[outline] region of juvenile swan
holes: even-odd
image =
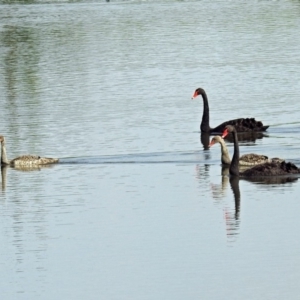
[[[245,154],[239,157],[239,165],[242,166],[252,166],[262,164],[269,162],[282,162],[283,160],[284,159],[274,158],[268,158],[268,156],[251,153],[249,154]],[[231,161],[227,147],[224,140],[221,136],[214,136],[211,140],[211,141],[209,145],[211,148],[215,143],[219,143],[221,146],[221,160],[222,164],[229,165],[230,165]]]
[[[1,165],[20,166],[27,166],[27,167],[39,165],[43,165],[56,163],[60,160],[56,158],[48,158],[32,155],[26,155],[20,156],[10,161],[9,161],[7,157],[5,143],[5,137],[0,135],[1,149]]]
[[[239,172],[239,151],[238,138],[236,130],[234,126],[227,125],[224,130],[222,136],[223,137],[229,134],[231,134],[233,138],[234,144],[234,152],[229,169],[230,175],[235,176],[247,177],[256,176],[275,176],[295,174],[300,174],[300,169],[295,165],[289,162],[281,161],[275,161],[270,163],[268,162],[263,164],[257,165],[243,172]]]

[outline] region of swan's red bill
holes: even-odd
[[[215,143],[216,142],[212,139],[209,145],[209,147],[213,146]]]
[[[197,91],[195,91],[192,97],[192,99],[195,99],[198,95]]]
[[[225,129],[222,134],[222,138],[226,137],[227,136],[229,132],[228,129]]]

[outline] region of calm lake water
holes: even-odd
[[[212,127],[231,118],[254,117],[271,126],[265,135],[241,142],[240,153],[254,152],[284,158],[300,165],[300,103],[300,1],[115,1],[108,2],[33,2],[27,5],[3,0],[0,6],[0,134],[5,136],[9,158],[28,153],[61,158],[60,164],[29,171],[3,168],[0,195],[0,299],[226,299],[299,299],[300,255],[299,222],[300,206],[300,180],[262,182],[232,181],[221,168],[219,145],[205,151],[200,141],[199,127],[202,113],[202,100],[190,98],[195,88],[203,87],[208,94]],[[229,152],[233,151],[232,144],[228,142]]]

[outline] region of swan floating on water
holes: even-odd
[[[209,110],[208,99],[205,90],[202,88],[197,88],[194,93],[191,99],[195,99],[197,96],[201,95],[203,99],[203,104],[204,104],[202,120],[200,127],[201,132],[210,133],[222,133],[225,128],[226,125],[231,125],[235,126],[237,132],[259,132],[266,131],[269,126],[264,126],[262,122],[260,121],[256,121],[255,118],[241,118],[227,121],[214,128],[211,128],[209,124]]]
[[[245,154],[240,157],[239,158],[239,165],[242,166],[252,166],[262,164],[269,162],[269,163],[274,162],[282,162],[283,160],[284,159],[276,158],[268,158],[268,156],[251,153],[249,154]],[[231,161],[228,150],[226,144],[224,140],[221,136],[214,136],[211,140],[209,147],[211,147],[218,142],[221,146],[221,160],[222,164],[226,165],[230,165]]]
[[[44,165],[56,163],[60,160],[56,158],[50,158],[42,157],[34,155],[25,155],[17,157],[12,160],[8,160],[6,152],[5,141],[5,137],[0,135],[1,149],[1,165],[19,166],[20,167],[22,166],[27,167],[40,165]]]
[[[300,169],[295,165],[289,162],[281,161],[274,161],[261,164],[255,166],[242,172],[239,172],[239,148],[238,141],[237,132],[234,126],[228,125],[224,129],[222,136],[223,137],[229,134],[232,134],[234,143],[234,152],[229,169],[230,175],[235,176],[247,177],[256,176],[276,176],[296,174],[300,174]]]

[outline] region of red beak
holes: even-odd
[[[228,133],[228,129],[226,129],[223,131],[222,138],[223,138],[227,136],[229,132]]]
[[[198,95],[199,94],[195,91],[192,97],[192,99],[196,98]]]
[[[212,139],[209,145],[209,147],[213,146],[215,143],[216,142]]]

